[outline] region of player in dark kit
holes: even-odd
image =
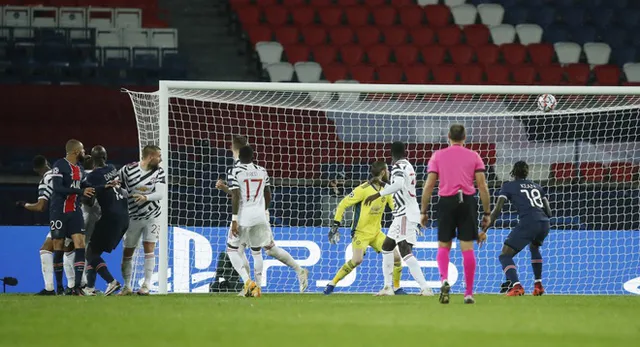
[[[54,272],[58,286],[62,283],[64,237],[69,237],[73,240],[75,256],[74,262],[75,278],[74,295],[84,295],[80,285],[85,265],[85,246],[83,222],[83,217],[80,205],[81,196],[91,197],[94,193],[94,188],[81,188],[81,184],[84,174],[82,167],[77,164],[83,160],[85,153],[83,144],[77,140],[71,139],[66,144],[66,157],[55,162],[51,174],[53,186],[53,192],[50,204],[50,226],[54,252]]]
[[[87,280],[87,286],[84,291],[84,295],[95,296],[95,289],[96,273],[100,275],[108,285],[104,293],[107,296],[116,292],[121,286],[119,282],[115,280],[109,271],[101,255],[104,252],[110,253],[118,245],[129,225],[127,194],[119,185],[117,168],[110,164],[106,164],[107,154],[106,149],[102,146],[94,146],[90,152],[95,165],[93,171],[87,175],[86,185],[96,188],[94,198],[84,200],[87,205],[92,206],[97,202],[102,212],[100,219],[96,222],[94,230],[88,242],[86,257],[88,263]]]
[[[549,233],[550,225],[551,209],[549,203],[541,186],[527,179],[529,171],[528,165],[523,160],[515,163],[511,173],[515,180],[504,183],[499,194],[498,201],[490,216],[491,220],[489,224],[484,227],[483,233],[492,225],[500,214],[505,203],[508,199],[516,208],[519,216],[519,223],[511,232],[506,239],[499,259],[508,281],[512,283],[512,287],[507,292],[506,296],[523,296],[525,292],[519,281],[517,272],[513,257],[521,251],[525,246],[529,245],[532,260],[532,264],[535,280],[533,295],[538,297],[545,292],[541,282],[542,274],[542,258],[539,248]]]

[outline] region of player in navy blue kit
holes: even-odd
[[[520,161],[515,163],[511,173],[515,180],[504,183],[500,191],[498,201],[490,216],[491,220],[489,224],[485,226],[483,233],[492,225],[500,214],[505,203],[508,199],[516,208],[519,216],[519,223],[510,233],[506,239],[499,259],[508,281],[512,282],[512,286],[507,292],[506,296],[523,296],[525,292],[519,281],[517,272],[513,257],[521,251],[525,246],[529,245],[532,260],[532,264],[535,280],[533,295],[538,296],[544,294],[544,289],[542,285],[542,258],[539,248],[549,233],[550,225],[551,209],[549,203],[541,186],[527,179],[529,168],[526,162]]]
[[[77,164],[83,160],[85,153],[83,145],[80,141],[72,139],[67,142],[65,147],[66,157],[55,162],[51,173],[53,189],[50,205],[50,228],[54,252],[54,273],[59,286],[62,282],[62,275],[65,237],[70,237],[73,241],[75,249],[74,267],[75,277],[74,295],[84,295],[80,285],[85,265],[85,246],[83,222],[83,217],[80,205],[81,196],[91,197],[94,193],[94,187],[81,188],[81,184],[84,174],[82,167]]]
[[[93,206],[98,203],[102,212],[100,219],[96,222],[94,230],[88,242],[86,251],[87,267],[87,286],[84,291],[84,295],[95,296],[96,273],[100,275],[108,285],[104,293],[107,297],[121,288],[120,283],[113,278],[101,256],[104,252],[110,253],[118,245],[129,225],[129,219],[127,193],[119,186],[117,169],[112,164],[106,164],[107,154],[106,149],[102,146],[94,146],[91,151],[94,167],[93,171],[87,175],[86,184],[91,187],[95,188],[94,198],[84,200],[86,205]]]

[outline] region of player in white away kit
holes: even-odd
[[[90,241],[92,233],[95,227],[95,223],[100,219],[101,213],[100,205],[96,201],[92,207],[86,204],[81,204],[81,209],[83,214],[85,233],[85,239]],[[83,166],[85,170],[85,179],[92,172],[94,168],[94,164],[93,160],[91,156],[87,156],[83,162]],[[81,283],[84,288],[87,282],[87,272],[91,267],[88,263],[86,264]],[[86,245],[88,247],[88,241]],[[68,255],[65,253],[65,257]]]
[[[394,218],[382,247],[383,263],[384,287],[378,294],[382,296],[394,295],[392,280],[394,261],[393,249],[397,246],[412,276],[420,286],[421,290],[419,295],[426,296],[433,296],[432,290],[428,287],[420,266],[417,260],[412,253],[412,247],[416,244],[420,226],[420,211],[416,196],[416,175],[413,167],[409,161],[405,159],[406,155],[405,147],[402,142],[393,142],[391,150],[394,163],[391,173],[391,183],[379,192],[367,198],[364,203],[368,205],[379,197],[393,194],[394,204],[393,214]]]
[[[268,255],[277,259],[294,270],[298,276],[300,292],[304,292],[308,286],[308,270],[301,268],[288,252],[276,246],[270,226],[267,219],[267,210],[271,200],[270,180],[265,168],[252,163],[253,151],[250,145],[240,148],[239,155],[240,163],[234,167],[228,178],[229,188],[232,194],[232,219],[231,230],[232,234],[247,242],[253,252],[260,252],[263,248]],[[241,267],[239,273],[245,285],[246,296],[261,297],[261,277],[256,276],[256,282],[252,281],[248,272]],[[254,273],[262,274],[263,262],[254,261]],[[230,259],[239,255],[230,252]]]
[[[146,145],[142,151],[142,160],[137,163],[128,164],[120,170],[119,175],[122,187],[126,190],[129,195],[128,201],[130,224],[124,236],[124,243],[122,266],[122,274],[124,281],[124,287],[118,295],[132,295],[132,272],[133,268],[132,259],[135,250],[142,239],[144,251],[144,281],[137,293],[141,295],[148,295],[155,264],[155,249],[160,227],[158,219],[161,213],[159,200],[163,199],[166,182],[165,172],[159,165],[162,161],[160,147],[153,145]]]

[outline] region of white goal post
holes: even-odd
[[[309,291],[319,293],[351,253],[348,225],[343,224],[341,244],[329,245],[326,237],[333,210],[341,197],[367,178],[367,165],[376,160],[390,161],[387,145],[396,139],[407,143],[410,158],[419,176],[424,173],[431,153],[446,145],[446,133],[450,124],[461,123],[467,127],[469,146],[480,153],[486,163],[493,198],[508,175],[511,164],[523,159],[530,163],[532,179],[546,186],[554,211],[551,234],[543,250],[544,278],[551,294],[621,294],[640,291],[640,231],[638,181],[640,158],[640,87],[437,85],[383,85],[348,83],[284,83],[160,81],[158,93],[129,92],[137,118],[140,147],[153,142],[161,147],[168,182],[162,206],[156,293],[205,291],[214,277],[217,255],[225,250],[230,204],[214,186],[228,166],[230,134],[245,135],[256,152],[257,163],[266,167],[273,180],[274,199],[270,213],[276,241],[312,272]],[[503,276],[497,257],[505,237],[517,221],[514,212],[506,207],[504,216],[490,232],[488,246],[477,252],[478,266],[476,289],[480,292],[497,292]],[[370,249],[362,265],[337,285],[336,292],[374,292],[381,288],[381,258]],[[296,280],[286,269],[265,259],[264,293],[294,291]],[[436,238],[433,224],[415,248],[427,279],[436,286],[435,251]],[[527,250],[516,258],[522,282],[533,285]],[[558,106],[550,113],[538,109],[537,100],[541,94],[553,94]],[[462,272],[461,256],[454,250],[450,266],[452,277]],[[402,285],[410,289],[417,287],[404,270]],[[136,265],[135,282],[141,275],[141,263]],[[462,291],[463,281],[458,277],[457,289]],[[432,204],[432,221],[436,214]]]

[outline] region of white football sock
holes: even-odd
[[[54,291],[54,282],[53,259],[53,255],[51,251],[41,250],[40,253],[41,265],[42,273],[45,285],[45,289],[48,291]]]
[[[419,285],[422,290],[428,287],[424,275],[418,262],[416,258],[412,254],[408,254],[410,255],[405,256],[404,260],[408,267],[413,278]]]
[[[292,268],[298,275],[302,270],[299,265],[286,250],[280,248],[276,246],[274,246],[267,251],[267,255],[271,256],[277,259],[284,264]]]
[[[133,265],[132,262],[132,257],[124,257],[121,266],[121,272],[123,277],[124,285],[127,288],[131,289],[132,287],[132,282],[131,284],[132,278]]]
[[[244,283],[251,279],[249,274],[244,267],[242,258],[236,249],[227,249],[227,253],[234,269],[240,276],[243,282]]]
[[[65,276],[67,280],[67,284],[68,288],[73,288],[75,285],[75,274],[74,263],[75,253],[76,252],[73,251],[69,252],[65,252],[63,260],[63,264]]]
[[[263,261],[262,251],[261,249],[257,251],[252,250],[252,257],[254,261],[254,276],[256,284],[260,287],[262,284]]]
[[[388,287],[392,288],[393,284],[393,276],[394,258],[393,251],[382,251],[383,262],[382,267],[384,282],[384,287]]]
[[[144,283],[143,285],[148,288],[150,288],[150,285],[155,267],[156,263],[155,254],[154,252],[150,253],[145,253],[144,262]]]
[[[247,273],[251,274],[251,270],[249,262],[245,251],[245,247],[244,245],[240,245],[238,248],[238,252],[243,262],[243,266],[247,272]]]

